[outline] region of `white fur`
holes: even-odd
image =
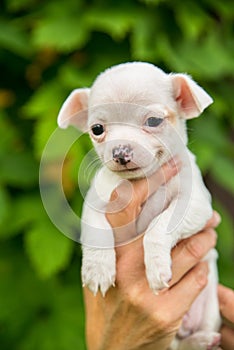
[[[156,193],[151,196],[145,204],[136,224],[138,234],[145,232],[143,244],[144,248],[146,273],[149,285],[154,293],[167,286],[171,276],[171,249],[180,239],[190,236],[202,229],[212,214],[211,198],[204,184],[194,156],[186,147],[187,141],[185,120],[199,115],[212,101],[211,97],[188,76],[184,74],[167,74],[151,64],[138,62],[124,64],[108,69],[97,78],[91,89],[78,89],[70,95],[60,111],[58,122],[62,128],[71,124],[89,132],[96,150],[104,165],[95,178],[85,200],[82,217],[82,235],[83,255],[82,274],[83,284],[88,286],[95,295],[100,287],[103,296],[115,280],[115,244],[112,229],[105,218],[106,206],[112,192],[123,178],[130,179],[149,176],[173,156],[178,155],[183,165],[180,172]],[[220,324],[216,291],[217,280],[216,263],[216,255],[210,254],[207,258],[211,270],[208,286],[203,294],[206,299],[206,306],[194,329],[192,311],[188,314],[179,334],[185,337],[181,339],[176,338],[172,344],[170,349],[216,349],[218,336],[217,332]],[[131,162],[124,164],[113,160],[113,149],[118,146],[121,152],[127,144],[131,146]],[[151,117],[161,118],[163,122],[157,127],[147,127],[144,122]],[[102,124],[106,131],[100,136],[92,135],[91,127],[95,124]]]

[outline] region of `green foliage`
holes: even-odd
[[[73,246],[72,241],[67,238],[58,232],[50,222],[46,221],[41,223],[30,229],[25,238],[26,250],[31,260],[33,265],[38,273],[40,277],[45,278],[52,276],[56,273],[63,268],[67,267],[72,251]]]
[[[126,61],[142,60],[154,63],[167,71],[188,72],[214,97],[214,103],[201,117],[188,123],[190,138],[189,146],[195,154],[214,199],[214,207],[218,209],[224,219],[218,230],[220,238],[218,243],[220,278],[223,283],[234,287],[233,272],[234,250],[233,226],[234,166],[234,121],[232,114],[234,107],[233,91],[234,81],[233,1],[195,0],[184,1],[154,0],[123,0],[115,1],[55,0],[47,1],[25,0],[4,0],[0,6],[0,62],[1,66],[0,99],[0,260],[0,339],[1,349],[40,350],[51,350],[84,349],[84,318],[81,287],[79,278],[80,252],[78,244],[64,236],[49,220],[40,198],[39,187],[39,170],[41,157],[47,144],[46,158],[51,163],[45,176],[46,186],[57,181],[60,175],[58,167],[66,149],[66,158],[63,165],[62,179],[65,194],[75,212],[80,213],[83,200],[82,192],[77,186],[77,173],[84,156],[92,148],[87,137],[81,137],[73,130],[56,132],[56,119],[60,106],[72,89],[90,85],[98,73],[111,65]],[[86,190],[89,180],[85,172],[80,180]],[[54,147],[48,147],[47,141],[53,135]],[[60,204],[54,198],[53,204],[56,211]],[[59,219],[66,221],[66,214]],[[77,142],[68,143],[78,138]]]

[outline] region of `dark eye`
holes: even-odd
[[[98,136],[102,134],[103,134],[104,130],[104,129],[103,125],[99,124],[96,124],[92,126],[91,129],[94,135]]]
[[[162,118],[150,117],[146,120],[145,124],[146,126],[151,127],[156,127],[162,123],[163,121],[163,119]]]

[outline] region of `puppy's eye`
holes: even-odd
[[[102,133],[103,135],[104,129],[103,125],[99,124],[96,124],[92,126],[91,129],[94,135],[96,136],[100,136]]]
[[[162,123],[163,122],[163,118],[149,117],[146,121],[144,125],[150,127],[156,127]]]

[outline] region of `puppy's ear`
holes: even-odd
[[[174,95],[174,99],[175,99],[178,105],[180,112],[182,112],[182,116],[186,119],[190,119],[198,116],[202,113],[204,109],[210,105],[213,101],[213,99],[198,85],[188,76],[185,74],[174,74],[170,77],[172,77],[172,83]]]
[[[65,101],[59,113],[57,121],[60,128],[67,128],[70,124],[78,128],[83,131],[86,131],[87,126],[88,110],[88,101],[90,89],[86,88],[84,89],[77,89],[72,92]]]

